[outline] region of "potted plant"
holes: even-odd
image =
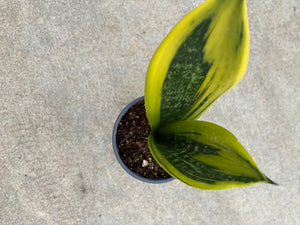
[[[150,151],[156,162],[171,176],[195,188],[214,190],[251,185],[260,182],[275,184],[260,171],[251,157],[233,134],[224,128],[212,123],[197,120],[219,97],[238,83],[246,71],[249,49],[249,33],[246,4],[246,0],[208,0],[182,18],[163,41],[153,56],[148,69],[145,86],[145,100],[146,116],[151,127],[151,131],[147,138]]]

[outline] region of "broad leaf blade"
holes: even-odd
[[[152,129],[156,129],[159,125],[179,120],[196,119],[219,97],[225,92],[234,86],[242,77],[246,70],[249,50],[249,36],[246,5],[246,0],[208,0],[185,16],[172,30],[158,48],[151,61],[146,78],[145,95],[145,100],[148,118]]]
[[[227,188],[248,186],[258,182],[265,182],[274,183],[260,172],[252,158],[234,136],[230,132],[223,128],[212,123],[199,121],[179,121],[161,128],[158,132],[151,134],[149,138],[149,145],[153,156],[164,169],[173,176],[187,184],[196,188],[212,190],[223,189]]]

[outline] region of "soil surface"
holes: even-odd
[[[148,137],[150,133],[150,128],[148,120],[146,116],[145,108],[144,103],[144,99],[134,105],[126,112],[121,120],[117,129],[117,145],[119,149],[120,156],[122,160],[129,169],[138,174],[146,178],[153,179],[164,179],[172,177],[160,167],[154,159],[151,154],[148,145]]]

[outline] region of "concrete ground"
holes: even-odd
[[[300,0],[252,0],[247,2],[251,37],[250,55],[247,73],[240,83],[215,103],[201,119],[217,123],[234,133],[253,157],[262,171],[280,185],[258,184],[250,187],[219,191],[205,191],[194,189],[178,181],[157,185],[143,183],[128,176],[118,163],[112,150],[111,137],[114,122],[122,108],[134,99],[143,95],[145,75],[149,61],[158,45],[180,18],[204,0],[102,0],[0,0],[0,224],[51,224],[156,225],[230,224],[247,225],[300,225],[300,116],[299,76],[300,40]]]

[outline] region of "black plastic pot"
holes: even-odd
[[[141,176],[138,174],[130,170],[123,162],[119,154],[119,149],[118,149],[116,137],[117,133],[117,129],[120,122],[125,113],[127,112],[130,107],[143,100],[144,98],[145,97],[140,97],[138,98],[126,106],[121,112],[116,121],[114,126],[112,139],[114,152],[119,163],[125,171],[133,177],[141,181],[151,183],[157,184],[162,183],[168,182],[174,180],[174,178],[173,177],[165,179],[154,179],[156,180],[146,178]]]

